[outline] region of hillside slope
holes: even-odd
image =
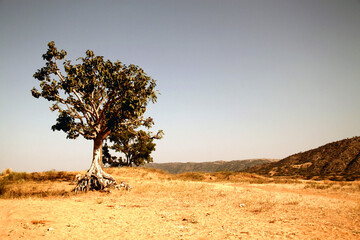
[[[251,167],[259,165],[269,163],[275,160],[263,159],[252,159],[250,160],[242,160],[224,161],[206,162],[196,163],[192,162],[184,163],[177,162],[173,163],[150,163],[145,165],[145,167],[150,168],[160,169],[170,173],[175,174],[187,172],[211,172],[228,171],[232,171],[236,172],[238,171],[242,171]]]
[[[349,180],[360,179],[360,137],[353,137],[355,138],[346,139],[327,144],[318,148],[304,152],[295,154],[279,161],[259,166],[252,167],[246,171],[248,172],[271,176],[289,176],[311,178],[327,178],[336,180],[340,180],[344,179]]]

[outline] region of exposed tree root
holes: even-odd
[[[115,188],[113,189],[118,189],[123,188],[126,190],[130,190],[133,188],[128,184],[122,181],[119,185],[117,182],[111,175],[106,173],[102,171],[102,173],[97,173],[99,174],[87,172],[84,176],[80,175],[77,175],[75,180],[77,181],[76,186],[73,191],[76,193],[79,191],[90,191],[88,190],[105,191],[110,192],[110,189]]]

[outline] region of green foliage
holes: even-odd
[[[142,126],[149,128],[154,124],[151,118],[144,119],[143,115],[146,110],[147,105],[150,101],[155,102],[157,98],[156,81],[150,77],[139,67],[133,64],[125,65],[119,61],[113,62],[106,60],[101,56],[95,56],[93,51],[88,50],[85,57],[80,58],[81,62],[77,64],[71,64],[71,61],[65,59],[67,53],[63,50],[59,51],[55,46],[55,42],[49,42],[47,51],[42,57],[46,62],[44,67],[40,69],[34,74],[34,78],[40,81],[40,91],[35,88],[31,90],[32,95],[36,98],[42,97],[47,100],[53,102],[51,110],[59,112],[56,123],[52,128],[52,130],[64,131],[68,138],[74,139],[81,135],[88,139],[94,139],[99,138],[102,140],[108,137],[111,133],[124,131]]]
[[[161,139],[163,134],[160,130],[155,136],[150,132],[146,132],[142,130],[137,132],[129,131],[114,133],[110,136],[110,141],[114,143],[110,148],[118,152],[122,152],[125,156],[125,158],[111,156],[108,145],[103,146],[103,162],[109,166],[113,167],[124,166],[133,166],[131,165],[139,166],[153,161],[151,154],[155,149],[156,144],[154,143],[154,139]]]

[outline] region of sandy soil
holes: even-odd
[[[142,173],[137,177],[135,172],[124,177],[135,188],[131,191],[114,191],[110,194],[97,192],[60,197],[9,199],[0,199],[0,239],[360,239],[360,190],[349,187],[339,187],[332,190],[305,188],[305,183],[295,184],[265,184],[196,182],[160,179],[150,173]],[[61,187],[69,191],[73,186],[66,182],[56,184],[49,182],[48,187]]]

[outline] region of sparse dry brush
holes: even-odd
[[[185,183],[167,188],[164,182],[185,181],[211,183],[264,184],[294,184],[303,185],[303,189],[307,189],[335,191],[341,191],[360,192],[360,181],[350,182],[336,182],[327,180],[323,181],[303,181],[295,179],[281,178],[268,178],[256,174],[236,172],[224,172],[208,173],[196,172],[177,174],[170,174],[158,169],[138,168],[124,168],[106,168],[106,172],[130,182],[140,180],[142,184],[136,184],[135,193],[150,193],[148,192],[158,193],[163,191],[170,192],[180,188],[188,188],[186,189],[181,189],[182,193],[186,190],[192,192]],[[52,171],[30,173],[20,172],[9,172],[0,176],[0,198],[44,197],[55,196],[67,196],[71,195],[71,185],[77,172]],[[218,193],[220,197],[222,193]],[[267,205],[261,203],[259,205]]]
[[[359,192],[360,190],[360,181],[347,182],[339,181],[332,181],[326,180],[324,181],[319,181],[317,182],[313,181],[309,181],[305,182],[305,184],[304,189],[308,189],[325,190],[339,192]]]
[[[70,193],[67,187],[62,182],[64,181],[68,183],[74,179],[75,173],[71,172],[57,171],[48,171],[39,173],[37,172],[32,173],[20,172],[12,172],[5,174],[0,177],[0,198],[13,198],[36,197],[65,196],[68,196]]]

